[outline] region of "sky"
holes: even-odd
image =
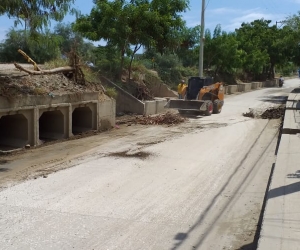
[[[228,32],[233,31],[237,28],[244,22],[250,22],[254,20],[263,18],[268,20],[272,20],[275,23],[283,20],[290,15],[297,14],[300,9],[300,0],[205,0],[206,5],[205,14],[205,28],[213,31],[216,25],[220,24],[223,30]],[[190,0],[190,5],[189,10],[181,14],[189,27],[193,27],[200,24],[201,14],[201,8],[202,0]],[[0,16],[0,42],[4,39],[8,30],[14,26],[14,20],[10,19],[6,16]],[[89,14],[93,4],[93,0],[75,0],[75,8],[80,10],[82,14]],[[69,23],[75,21],[75,16],[67,15],[62,22]],[[51,28],[55,27],[55,22],[52,22]],[[21,29],[24,27],[20,26],[16,27]]]

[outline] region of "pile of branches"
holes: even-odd
[[[278,119],[283,117],[284,116],[285,108],[281,107],[277,107],[279,108],[275,108],[267,109],[261,116],[262,119]]]
[[[148,116],[136,117],[136,119],[135,123],[143,125],[173,125],[181,123],[185,121],[186,119],[182,117],[178,114],[173,114],[169,112],[165,113],[167,114],[162,114],[154,116]]]
[[[53,74],[62,73],[67,77],[70,79],[74,79],[75,82],[82,85],[85,85],[85,78],[80,66],[80,60],[78,55],[77,55],[75,50],[72,50],[69,54],[69,62],[71,66],[69,66],[61,67],[49,70],[42,70],[33,59],[28,56],[25,52],[19,49],[18,52],[23,55],[24,58],[30,63],[34,66],[34,70],[31,70],[27,69],[16,63],[14,63],[15,66],[18,70],[23,71],[31,75],[48,75]]]

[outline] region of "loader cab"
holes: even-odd
[[[205,86],[207,86],[213,84],[213,78],[211,77],[190,77],[188,81],[187,94],[187,99],[190,100],[195,100],[197,97],[201,88],[202,88]]]

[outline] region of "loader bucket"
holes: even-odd
[[[205,101],[197,100],[188,100],[176,99],[172,99],[174,100],[169,100],[165,106],[164,107],[164,108],[168,108],[184,110],[189,111],[205,111],[206,109]]]

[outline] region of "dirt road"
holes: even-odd
[[[2,158],[0,169],[0,179],[2,190],[0,194],[0,249],[120,249],[124,250],[143,249],[255,249],[254,237],[271,168],[275,160],[278,120],[266,120],[243,117],[242,113],[252,108],[261,112],[270,106],[276,106],[293,87],[299,86],[300,81],[296,79],[287,81],[283,89],[276,88],[259,90],[226,98],[224,109],[220,115],[190,119],[185,123],[173,127],[135,125],[128,127],[124,126],[106,133],[78,140],[69,141],[32,150],[26,153]]]

